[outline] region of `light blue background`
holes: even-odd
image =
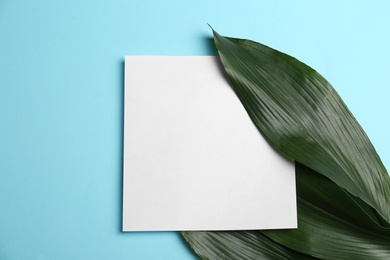
[[[195,257],[185,246],[179,235],[173,232],[149,233],[121,233],[123,91],[123,56],[128,55],[205,55],[214,54],[206,39],[211,36],[208,22],[220,33],[228,36],[253,39],[290,54],[312,66],[325,76],[335,87],[369,135],[386,166],[390,166],[390,140],[389,136],[390,86],[389,80],[390,60],[390,1],[232,1],[126,0],[40,1],[0,0],[0,259],[194,259]]]

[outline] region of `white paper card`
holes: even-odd
[[[123,231],[201,230],[241,230],[297,228],[297,220],[295,184],[295,168],[292,162],[287,161],[274,151],[257,130],[230,86],[219,64],[218,57],[208,56],[174,57],[148,56],[126,56],[125,61],[124,163],[123,218]]]

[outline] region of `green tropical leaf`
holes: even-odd
[[[235,231],[198,232],[194,232],[182,232],[182,234],[189,245],[196,254],[202,259],[218,260],[219,259],[256,259],[273,260],[277,259],[284,260],[302,259],[303,260],[315,258],[294,251],[274,242],[258,231]]]
[[[299,228],[294,230],[244,231],[226,232],[182,232],[189,246],[203,259],[302,259],[314,257],[322,259],[390,259],[390,232],[389,228],[390,212],[390,178],[375,150],[365,133],[334,89],[324,78],[311,68],[292,57],[261,44],[247,40],[223,37],[214,31],[214,39],[223,65],[233,88],[257,128],[275,149],[289,158],[296,161],[298,220]]]
[[[283,230],[261,231],[267,236],[273,240],[297,251],[323,259],[390,259],[390,230],[379,225],[354,200],[349,193],[344,190],[327,178],[302,165],[297,164],[297,169],[298,225],[299,228],[294,230]]]
[[[375,150],[365,133],[332,86],[317,72],[305,64],[290,56],[258,43],[247,40],[223,37],[214,31],[214,39],[223,65],[233,88],[257,128],[275,149],[286,156],[329,178],[337,184],[375,209],[386,222],[386,226],[390,221],[390,178]]]

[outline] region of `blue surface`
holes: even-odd
[[[390,165],[389,110],[390,84],[388,78],[390,66],[390,1],[382,1],[290,1],[185,1],[124,0],[120,1],[39,1],[1,0],[0,5],[0,259],[195,259],[194,255],[186,248],[179,235],[173,232],[149,233],[121,233],[123,91],[123,56],[128,55],[203,55],[214,54],[208,40],[211,35],[208,22],[221,34],[236,37],[253,39],[290,54],[305,62],[323,74],[336,88],[370,137],[388,169]]]

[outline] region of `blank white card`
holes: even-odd
[[[288,161],[275,152],[256,129],[239,100],[230,86],[219,64],[218,57],[208,56],[175,57],[147,56],[126,56],[125,61],[124,157],[123,218],[123,231],[201,230],[243,230],[297,228],[297,219],[294,163]]]

